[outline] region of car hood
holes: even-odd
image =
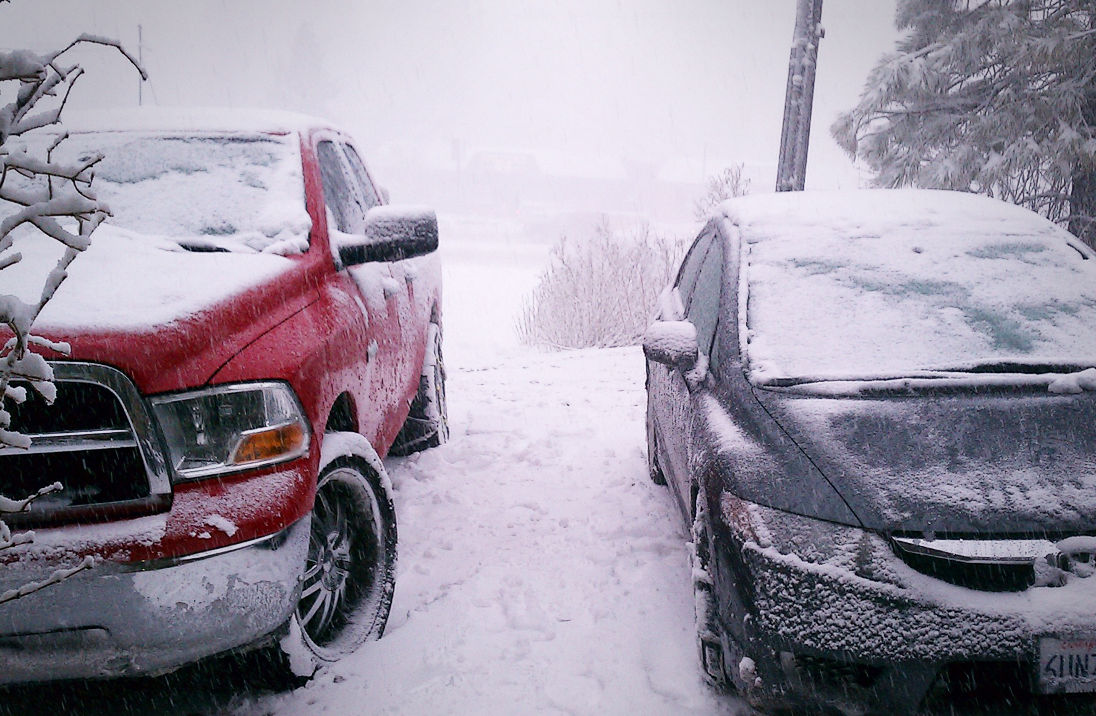
[[[72,345],[68,359],[107,363],[125,371],[145,394],[203,385],[217,369],[248,344],[312,300],[304,276],[304,258],[261,254],[184,251],[175,243],[136,235],[104,225],[94,234],[91,246],[71,263],[67,277],[44,308],[33,327],[32,333]],[[38,297],[44,279],[60,253],[57,243],[36,235],[16,241],[24,260],[4,271],[5,288],[25,301]],[[47,353],[48,358],[62,358],[61,354]]]
[[[1030,389],[971,391],[942,395],[886,395],[875,398],[827,398],[761,389],[754,390],[764,407],[835,488],[865,527],[888,532],[975,534],[1032,534],[1092,531],[1096,515],[1096,393],[1062,396]]]

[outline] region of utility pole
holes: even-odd
[[[776,191],[800,191],[804,189],[819,41],[825,36],[821,23],[822,0],[798,0],[796,21],[790,57],[776,186]]]
[[[143,60],[143,38],[142,33],[143,29],[141,23],[138,26],[138,62],[142,68],[144,67]],[[143,106],[143,78],[138,76],[138,102],[139,106]]]

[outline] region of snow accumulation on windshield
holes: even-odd
[[[972,195],[910,190],[846,192],[808,192],[748,197],[724,204],[724,210],[741,231],[745,279],[739,317],[750,378],[756,384],[778,385],[813,381],[955,376],[978,369],[1011,372],[1069,371],[1096,365],[1096,259],[1063,229],[1019,207]]]
[[[180,249],[199,251],[293,254],[306,250],[311,223],[305,206],[299,142],[294,134],[218,133],[86,132],[72,135],[56,151],[62,158],[81,159],[101,153],[105,158],[96,165],[94,187],[100,199],[106,201],[112,213],[107,224],[152,239],[168,239]]]
[[[60,144],[54,155],[69,161],[100,155],[104,157],[95,167],[94,189],[112,214],[94,233],[90,247],[69,268],[68,277],[41,314],[39,324],[60,328],[142,329],[174,322],[269,279],[293,266],[287,256],[307,250],[311,221],[305,205],[299,140],[296,133],[268,134],[257,131],[95,131],[74,133]],[[13,232],[15,248],[23,260],[4,271],[4,291],[32,304],[38,301],[43,278],[56,263],[64,247],[24,226]],[[56,136],[43,133],[31,140],[48,145]]]

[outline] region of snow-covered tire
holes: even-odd
[[[321,470],[312,514],[308,552],[300,586],[300,596],[289,625],[289,633],[280,642],[285,668],[298,678],[308,678],[322,665],[338,660],[368,640],[381,638],[388,617],[394,592],[397,538],[394,507],[387,489],[387,482],[367,461],[351,453],[333,459]]]
[[[703,492],[697,492],[694,517],[691,531],[692,541],[689,548],[694,597],[694,607],[698,654],[702,674],[707,682],[720,691],[733,690],[733,685],[727,677],[723,648],[723,635],[717,617],[713,585],[710,570],[709,520],[706,500]]]
[[[393,455],[406,455],[440,445],[448,441],[449,433],[445,380],[446,376],[442,352],[442,338],[440,326],[432,322],[428,330],[426,351],[417,393],[412,401],[408,416],[390,451]]]
[[[647,455],[649,475],[652,482],[657,485],[666,485],[667,483],[665,475],[658,461],[658,445],[651,407],[648,402],[647,418],[646,421],[647,443]]]

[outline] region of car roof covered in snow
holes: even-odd
[[[71,132],[117,131],[152,132],[207,132],[278,133],[301,132],[315,128],[334,128],[331,122],[309,115],[279,110],[257,109],[176,107],[136,107],[126,109],[68,112],[62,116],[64,128]]]
[[[1013,234],[1053,236],[1079,243],[1072,235],[1045,219],[1021,207],[976,194],[952,191],[907,189],[871,189],[844,191],[808,191],[750,195],[729,200],[720,205],[719,211],[733,223],[747,229],[752,241],[759,240],[765,235],[799,233],[805,236],[830,236],[852,232],[883,237],[929,231],[939,236],[943,233],[997,237]]]

